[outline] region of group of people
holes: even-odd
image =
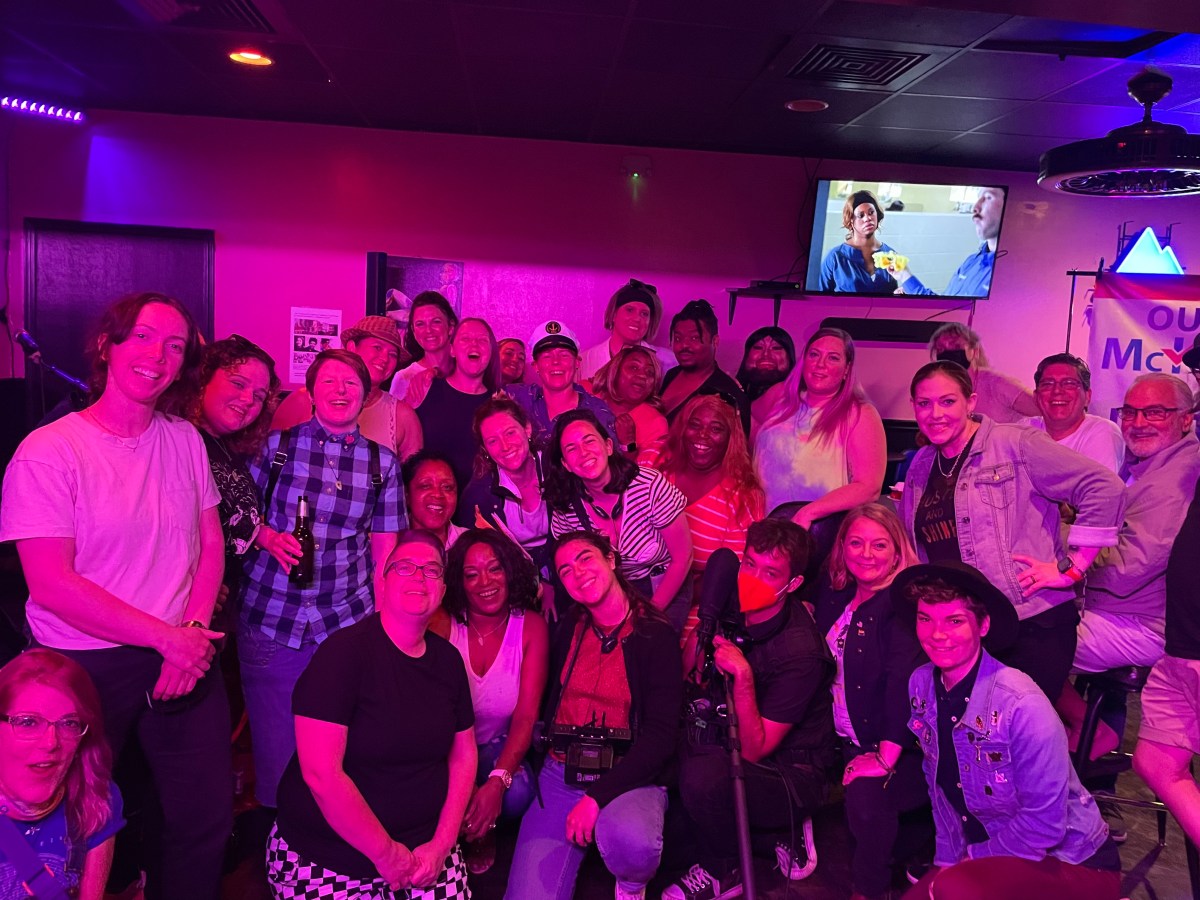
[[[146,873],[147,898],[214,900],[232,820],[229,698],[218,661],[237,671],[252,734],[256,799],[274,814],[266,852],[269,887],[276,898],[457,898],[494,862],[498,824],[517,829],[507,897],[570,899],[587,848],[594,843],[622,898],[644,898],[679,825],[688,835],[667,900],[709,900],[741,893],[727,729],[738,721],[752,836],[792,879],[809,872],[798,825],[843,785],[855,898],[896,897],[903,870],[914,871],[916,898],[1043,896],[1118,898],[1120,821],[1104,816],[1071,767],[1082,715],[1071,673],[1151,665],[1136,768],[1200,839],[1200,798],[1187,767],[1200,745],[1197,632],[1185,542],[1200,528],[1192,391],[1174,375],[1143,375],[1131,386],[1116,423],[1087,413],[1091,375],[1082,359],[1059,353],[1038,365],[1032,390],[990,368],[978,335],[956,323],[940,328],[909,388],[920,439],[889,499],[884,424],[855,377],[855,346],[846,332],[822,327],[799,346],[782,327],[751,333],[736,378],[717,366],[718,320],[705,300],[690,301],[669,321],[670,353],[652,343],[665,313],[654,286],[631,279],[608,302],[605,342],[584,349],[567,323],[548,319],[525,342],[463,317],[437,292],[417,295],[404,333],[387,317],[366,316],[312,362],[304,387],[283,398],[272,357],[240,335],[205,344],[183,305],[159,293],[126,296],[105,313],[93,345],[93,403],[29,434],[4,475],[0,540],[15,541],[28,584],[29,650],[0,670],[0,837],[12,826],[62,883],[90,900],[101,897],[131,803],[146,826],[124,854]],[[0,898],[26,878],[19,858],[0,853]],[[1125,722],[1114,709],[1096,749],[1116,747]],[[126,783],[135,747],[152,785]]]

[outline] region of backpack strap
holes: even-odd
[[[264,511],[269,514],[272,498],[281,473],[294,449],[295,437],[295,429],[288,429],[281,432],[278,448],[270,464],[270,471],[264,498]]]

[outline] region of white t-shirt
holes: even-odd
[[[1083,422],[1075,432],[1058,442],[1062,446],[1066,447],[1108,468],[1115,473],[1119,472],[1123,464],[1126,449],[1120,427],[1109,419],[1086,413]],[[1042,416],[1028,419],[1029,426],[1046,431]]]
[[[182,622],[200,552],[200,514],[221,502],[201,436],[189,422],[155,413],[148,430],[136,438],[124,439],[107,433],[82,414],[73,413],[31,433],[19,447],[6,472],[0,509],[0,542],[36,538],[72,538],[75,542],[75,571],[130,605],[171,625]],[[59,649],[99,649],[117,646],[74,628],[31,598],[26,608],[30,629],[39,643]]]

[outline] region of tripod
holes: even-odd
[[[733,678],[716,670],[724,682],[726,705],[727,731],[726,740],[730,756],[730,774],[733,785],[735,817],[738,834],[739,856],[742,876],[743,896],[747,900],[757,900],[745,781],[745,773],[741,750],[739,722],[735,704]]]

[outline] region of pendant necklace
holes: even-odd
[[[473,625],[468,620],[468,625],[469,629],[475,632],[477,643],[481,646],[483,646],[485,638],[489,637],[508,624],[510,613],[506,613],[504,619],[496,626],[486,632],[481,632]]]
[[[335,465],[333,461],[328,456],[323,454],[325,459],[326,464],[334,476],[336,488],[339,492],[343,489],[343,484],[340,478],[340,465]]]
[[[965,454],[973,439],[973,434],[971,439],[966,440],[962,449],[956,457],[951,465],[949,473],[945,472],[942,465],[943,456],[939,450],[936,451],[936,462],[939,473],[943,479],[948,479],[952,478],[965,456]]]

